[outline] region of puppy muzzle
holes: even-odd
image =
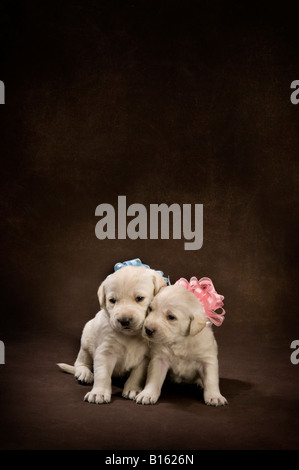
[[[130,317],[120,317],[122,318],[118,318],[117,320],[120,324],[122,328],[130,328],[131,322],[132,322],[132,318]]]
[[[114,325],[114,329],[115,329],[122,332],[126,334],[136,334],[142,330],[142,322],[137,318],[132,315],[126,313],[126,314],[116,316],[113,321]]]
[[[144,330],[146,336],[150,338],[152,338],[155,332],[155,329],[153,328],[145,327]]]
[[[143,328],[142,335],[143,337],[149,341],[154,342],[160,342],[162,338],[160,336],[158,329],[153,325],[145,324]]]

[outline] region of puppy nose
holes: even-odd
[[[132,318],[126,317],[118,319],[118,322],[122,325],[120,326],[126,327],[130,325],[131,319]]]
[[[152,336],[155,331],[155,330],[156,329],[152,328],[145,327],[145,332],[147,336]]]

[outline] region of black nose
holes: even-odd
[[[117,320],[119,321],[118,322],[124,327],[128,327],[130,324],[131,318],[121,318]]]
[[[151,329],[147,327],[145,327],[145,331],[148,336],[152,336],[155,330],[153,329]]]

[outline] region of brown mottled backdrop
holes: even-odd
[[[6,347],[6,365],[0,365],[1,449],[287,449],[299,447],[298,409],[299,367],[290,363],[290,343],[299,337],[296,274],[298,199],[296,190],[299,148],[299,107],[290,102],[290,83],[298,78],[298,9],[288,2],[178,1],[39,1],[0,2],[1,46],[0,80],[4,80],[6,104],[1,106],[1,213],[2,285],[0,336]],[[72,362],[77,352],[82,327],[98,310],[96,292],[99,284],[113,269],[114,263],[137,257],[168,275],[173,282],[180,277],[211,276],[218,291],[225,296],[226,321],[215,333],[219,344],[220,376],[230,406],[219,409],[206,408],[193,389],[166,388],[159,405],[144,408],[120,398],[119,388],[111,405],[97,407],[82,402],[86,390],[56,369],[55,362]],[[117,195],[126,195],[128,205],[137,202],[149,207],[150,203],[204,204],[204,243],[199,251],[184,251],[183,240],[98,240],[95,235],[95,207],[103,202],[117,206]]]

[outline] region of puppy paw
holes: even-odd
[[[158,401],[159,395],[160,394],[151,392],[150,393],[143,391],[137,395],[135,399],[136,403],[146,405],[152,405],[154,404]]]
[[[141,388],[136,387],[126,388],[126,387],[123,389],[122,396],[127,399],[134,400],[138,394],[141,390]]]
[[[78,382],[82,384],[92,384],[94,379],[93,378],[93,373],[85,366],[78,366],[80,367],[76,367],[75,373],[75,377]]]
[[[97,389],[94,388],[84,396],[84,401],[91,403],[101,404],[110,403],[111,399],[111,391],[109,390],[101,389]]]
[[[220,394],[210,393],[204,393],[204,400],[206,405],[218,407],[216,406],[223,406],[227,404],[229,404],[228,403],[225,397]]]

